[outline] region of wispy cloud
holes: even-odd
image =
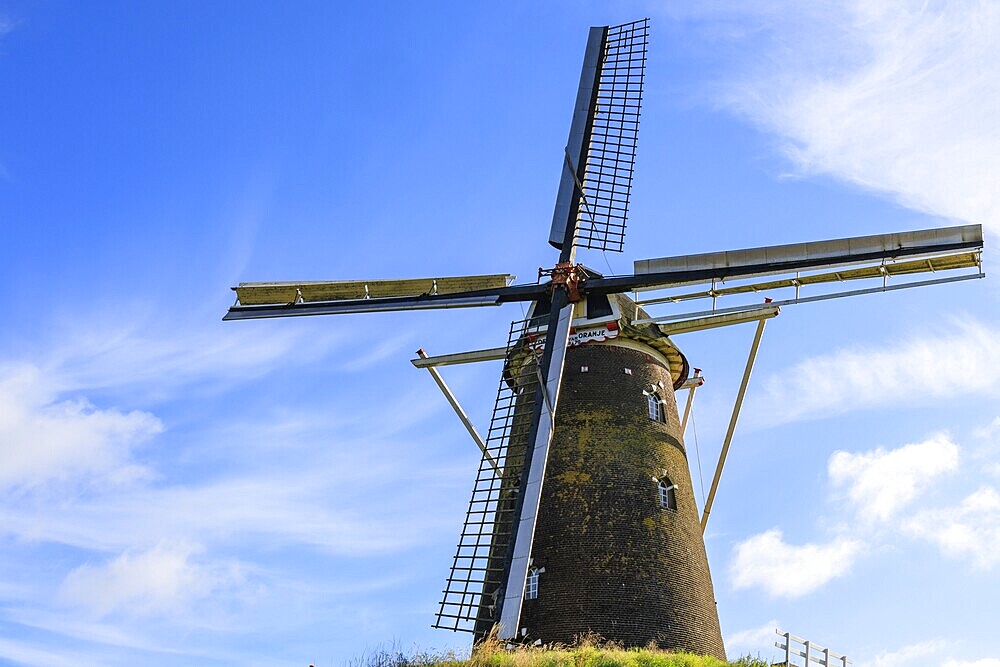
[[[36,630],[90,643],[111,647],[133,649],[147,652],[189,654],[189,649],[174,649],[151,641],[133,626],[124,627],[117,622],[121,619],[100,620],[87,618],[76,608],[54,605],[52,610],[43,610],[10,605],[3,610],[2,617],[4,621],[23,628]]]
[[[824,417],[850,411],[877,407],[920,404],[933,399],[996,391],[1000,384],[1000,333],[988,326],[975,322],[955,323],[953,333],[921,336],[877,347],[844,349],[810,358],[765,379],[761,390],[751,400],[755,407],[745,412],[757,416],[757,425],[789,422]],[[942,373],[938,371],[941,358],[947,358],[955,368],[977,369],[975,373]]]
[[[981,659],[968,661],[964,660],[949,659],[943,663],[943,667],[1000,667],[1000,658],[983,658]]]
[[[776,637],[776,630],[780,625],[778,621],[773,619],[763,625],[755,628],[740,630],[727,635],[724,642],[727,649],[731,654],[736,649],[754,652],[772,648]]]
[[[97,409],[82,399],[58,400],[54,389],[38,368],[23,364],[0,368],[0,487],[32,487],[52,480],[73,481],[96,480],[114,483],[127,482],[148,474],[146,469],[131,460],[131,450],[160,432],[163,426],[154,415],[140,411],[123,412],[113,409]]]
[[[220,589],[244,583],[245,575],[239,563],[207,563],[197,560],[195,555],[203,550],[195,544],[161,542],[150,549],[143,551],[127,551],[110,561],[100,565],[84,564],[71,571],[62,582],[60,597],[64,603],[86,610],[90,614],[100,618],[114,612],[128,615],[153,615],[186,609],[192,602],[216,593]]]
[[[722,102],[782,138],[784,152],[801,174],[827,174],[889,195],[908,207],[949,218],[981,222],[1000,232],[1000,198],[993,179],[1000,168],[1000,128],[994,120],[1000,115],[1000,43],[995,36],[1000,26],[1000,4],[972,0],[933,4],[917,0],[896,0],[888,2],[802,3],[789,0],[740,7],[725,2],[715,9],[715,17],[737,16],[754,22],[758,30],[718,33],[741,55],[740,42],[753,43],[755,58],[741,58],[737,76],[719,89]]]
[[[1000,493],[992,486],[983,486],[963,499],[957,506],[919,512],[903,524],[904,531],[913,536],[925,539],[935,544],[947,555],[957,558],[968,558],[976,566],[983,569],[991,569],[1000,564]]]
[[[1000,478],[1000,417],[996,417],[987,425],[974,430],[973,435],[978,441],[977,446],[970,452],[971,456],[983,470],[996,478]]]
[[[413,334],[406,333],[375,342],[371,349],[359,355],[351,357],[340,366],[342,370],[352,372],[361,371],[397,354],[407,345],[412,346]]]
[[[390,495],[384,512],[369,506],[364,513],[348,502],[339,507],[326,489],[338,479],[323,470],[311,474],[275,471],[268,475],[228,479],[201,485],[140,488],[53,507],[37,501],[0,508],[3,532],[23,540],[54,543],[107,553],[157,544],[161,540],[191,540],[208,544],[265,540],[274,546],[285,544],[309,545],[332,554],[359,555],[399,551],[427,539],[426,533],[431,527],[446,528],[425,513],[423,522],[416,522],[413,513],[389,512]],[[395,501],[419,509],[418,489],[406,494],[397,494]]]
[[[825,545],[815,544],[794,545],[785,543],[781,529],[773,529],[751,537],[735,546],[730,569],[730,574],[734,588],[761,587],[771,596],[793,598],[808,594],[835,578],[843,575],[848,571],[862,551],[862,543],[852,539],[837,539]]]
[[[187,323],[180,321],[167,321],[138,312],[106,317],[97,316],[88,321],[56,327],[50,342],[39,346],[32,361],[46,373],[53,385],[64,391],[111,388],[120,391],[139,388],[163,396],[194,384],[217,383],[231,384],[264,375],[276,368],[292,365],[305,366],[328,353],[342,340],[339,329],[333,326],[315,330],[309,327],[257,327],[251,322],[236,327],[220,322]]]
[[[305,545],[331,553],[357,555],[402,549],[422,540],[437,520],[429,515],[422,522],[388,507],[397,502],[419,509],[420,482],[397,488],[399,480],[413,480],[414,450],[387,457],[378,450],[392,451],[401,432],[443,405],[430,394],[401,395],[392,422],[379,419],[380,405],[365,414],[338,414],[334,411],[241,415],[214,420],[208,432],[187,433],[180,442],[152,412],[114,408],[115,397],[126,395],[135,404],[156,404],[156,399],[135,400],[135,394],[169,391],[181,396],[216,380],[236,383],[290,364],[310,364],[340,342],[335,328],[322,335],[303,328],[262,331],[238,327],[198,328],[155,326],[139,317],[126,327],[103,326],[101,322],[83,323],[52,346],[37,345],[30,360],[0,365],[0,491],[18,490],[0,506],[4,534],[26,541],[65,544],[110,555],[152,549],[163,540],[213,545],[225,540],[248,541],[266,534],[272,543]],[[180,479],[162,471],[149,443],[224,457],[225,466],[212,476]],[[378,510],[379,502],[359,508],[359,484],[370,490],[386,489],[384,520],[365,513]],[[406,339],[400,336],[374,351],[377,357],[399,349]],[[92,405],[84,396],[105,388],[103,407]],[[297,452],[298,461],[275,459],[277,449]],[[251,450],[260,463],[233,464]],[[65,496],[66,483],[87,491]],[[315,448],[334,437],[342,447]],[[308,334],[308,353],[296,349]],[[239,459],[228,458],[230,450],[239,447]]]
[[[215,410],[271,372],[312,365],[336,347],[361,368],[399,350],[407,339],[402,335],[373,350],[366,340],[354,346],[340,337],[340,327],[294,323],[286,327],[172,321],[132,311],[102,318],[100,313],[53,326],[43,338],[9,345],[0,361],[0,535],[5,547],[0,625],[115,653],[200,655],[208,632],[241,633],[261,627],[255,614],[273,615],[298,604],[322,606],[326,618],[351,619],[352,609],[329,608],[330,601],[344,598],[343,585],[385,585],[324,572],[329,562],[356,573],[362,561],[413,550],[454,531],[457,521],[426,501],[432,490],[455,476],[446,465],[428,475],[428,452],[416,435],[399,435],[444,406],[428,391],[397,392],[394,420],[385,420],[382,403],[347,412],[334,404],[319,410],[298,400],[274,400],[255,410]],[[0,661],[60,665],[36,645],[0,639]],[[414,575],[394,570],[393,586],[409,585]],[[72,664],[102,664],[101,658],[81,653]],[[187,417],[192,408],[212,415],[208,421]],[[178,645],[177,629],[190,633],[190,644]],[[290,625],[313,622],[289,616],[279,621]]]
[[[44,665],[51,667],[77,667],[88,664],[95,665],[105,663],[98,654],[91,652],[78,652],[63,648],[51,650],[39,647],[34,643],[0,637],[0,658],[10,663],[29,666]]]
[[[987,439],[991,439],[999,435],[1000,435],[1000,416],[993,419],[990,423],[984,426],[976,428],[972,434],[978,438]]]
[[[946,642],[940,639],[936,639],[908,645],[893,651],[882,651],[873,658],[871,662],[872,667],[906,667],[913,664],[915,660],[938,653],[945,648]]]
[[[891,450],[880,448],[868,452],[856,453],[837,451],[830,458],[828,464],[828,476],[834,486],[845,487],[850,502],[863,518],[874,521],[886,521],[913,500],[918,491],[918,484],[922,489],[937,476],[957,470],[959,450],[943,433],[920,443],[910,444]]]
[[[7,16],[0,16],[0,37],[14,30],[17,26],[17,22],[16,22]]]
[[[135,313],[120,315],[113,324],[100,317],[79,321],[72,327],[52,326],[49,340],[35,341],[19,359],[10,352],[0,359],[0,489],[36,487],[48,482],[123,484],[156,474],[132,455],[138,448],[163,433],[164,427],[159,417],[146,410],[124,410],[114,406],[116,399],[148,405],[193,392],[218,391],[290,365],[309,365],[339,343],[339,333],[331,327],[318,334],[299,328],[259,330],[208,325],[186,326],[180,322],[168,323]],[[95,405],[87,397],[100,393],[103,405]],[[300,345],[308,336],[309,346]]]

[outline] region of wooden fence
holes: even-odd
[[[816,662],[824,667],[846,667],[854,663],[845,656],[835,653],[829,649],[776,628],[776,633],[783,638],[784,642],[778,641],[774,643],[776,647],[785,651],[785,657],[784,664],[788,666],[795,665],[792,661],[793,656],[804,658],[803,667],[810,667],[810,661]]]

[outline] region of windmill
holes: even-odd
[[[501,640],[563,642],[588,629],[631,646],[657,641],[660,646],[725,657],[702,534],[709,515],[765,322],[778,314],[780,306],[981,278],[982,228],[974,225],[636,261],[631,275],[604,276],[576,261],[577,249],[622,251],[632,182],[647,47],[648,19],[620,25],[590,28],[548,242],[559,252],[557,261],[532,284],[515,284],[509,274],[391,280],[241,283],[225,320],[491,306],[515,302],[531,304],[527,316],[511,325],[506,346],[430,357],[421,350],[413,365],[429,370],[483,453],[468,511],[435,626],[471,632],[480,640],[496,627]],[[695,389],[702,383],[670,336],[754,321],[757,328],[709,497],[698,518],[682,436]],[[503,370],[488,434],[481,437],[443,380],[439,366],[503,359]],[[710,300],[712,307],[693,311],[676,307],[696,299]],[[690,389],[683,419],[677,409],[675,391]],[[761,299],[782,290],[794,291],[789,299]],[[870,286],[846,291],[841,285],[852,280]],[[676,311],[654,316],[646,310],[667,307]],[[930,279],[911,278],[933,272]]]

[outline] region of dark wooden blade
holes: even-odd
[[[638,134],[639,116],[642,98],[648,33],[648,18],[616,26],[591,28],[573,115],[549,241],[555,248],[563,249],[567,226],[576,225],[576,232],[572,242],[578,246],[603,250],[622,251],[631,189]]]

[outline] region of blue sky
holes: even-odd
[[[1000,6],[979,2],[774,2],[341,3],[118,3],[0,2],[0,278],[6,303],[0,321],[0,663],[18,665],[336,665],[382,646],[465,649],[469,638],[429,628],[457,537],[479,456],[430,378],[407,363],[419,346],[434,354],[500,345],[519,308],[221,323],[238,281],[402,277],[511,272],[528,281],[556,257],[545,244],[587,27],[651,16],[652,31],[632,215],[624,255],[581,254],[590,266],[625,274],[633,259],[973,222],[987,229],[986,272],[1000,225]],[[788,308],[768,327],[706,540],[728,650],[773,657],[776,625],[873,666],[996,667],[1000,555],[1000,291],[987,280]],[[705,376],[688,441],[697,486],[695,445],[710,476],[753,331],[748,325],[676,338]],[[498,367],[447,368],[445,375],[477,424],[488,419]]]

